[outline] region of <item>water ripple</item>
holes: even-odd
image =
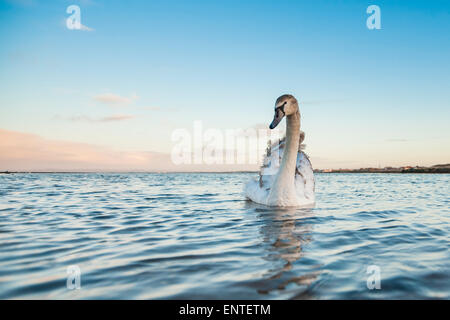
[[[317,205],[311,209],[277,209],[264,207],[244,200],[241,187],[253,174],[137,174],[20,174],[0,175],[0,298],[85,299],[111,298],[116,299],[346,299],[450,298],[450,222],[449,195],[450,175],[364,174],[317,174]],[[66,289],[67,268],[76,264],[81,270],[81,290]],[[367,289],[367,268],[371,265],[379,266],[381,273],[381,290]]]

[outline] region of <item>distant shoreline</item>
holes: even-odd
[[[204,173],[213,174],[218,174],[241,173],[257,173],[260,171],[0,171],[0,174],[128,174],[132,173],[139,174],[177,174],[181,173],[186,174],[194,174],[199,173],[206,174]]]
[[[372,168],[348,169],[333,169],[315,170],[315,172],[320,173],[417,173],[428,174],[426,173],[433,174],[445,174],[450,173],[450,164],[439,164],[434,166],[426,167],[417,166],[413,167],[412,166],[396,167]]]
[[[395,167],[373,168],[345,169],[317,169],[313,171],[316,173],[395,173],[434,174],[450,174],[450,164],[440,164],[428,167],[413,166]],[[177,174],[181,173],[186,174],[219,174],[242,173],[257,173],[260,171],[177,171],[103,171],[0,171],[0,174],[122,174],[126,173],[145,174]]]
[[[90,171],[80,172],[65,172],[53,171],[43,172],[39,171],[33,172],[22,171],[12,172],[7,171],[5,172],[0,172],[0,175],[19,174],[232,174],[257,173],[260,171],[237,171],[215,172],[211,172],[207,171],[203,172],[189,172],[185,171],[181,172],[131,172],[133,171],[127,172],[112,172],[114,171],[106,172],[94,172]],[[404,171],[400,172],[392,171],[385,171],[381,170],[375,171],[353,170],[338,170],[328,171],[318,170],[314,170],[314,173],[328,174],[337,173],[347,173],[351,174],[356,173],[378,173],[383,174],[387,173],[404,174],[450,174],[450,170],[444,171],[429,172],[407,171],[409,172]]]

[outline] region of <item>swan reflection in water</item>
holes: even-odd
[[[312,224],[307,222],[309,218],[314,216],[314,212],[311,207],[307,208],[287,208],[269,207],[260,205],[247,201],[246,208],[254,208],[261,223],[261,227],[260,231],[262,243],[267,249],[267,255],[263,258],[272,265],[258,284],[258,293],[265,295],[279,293],[284,290],[289,292],[290,298],[297,299],[311,298],[310,286],[317,278],[319,274],[318,266],[309,264],[302,266],[301,259],[304,255],[303,247],[313,240],[311,234]]]

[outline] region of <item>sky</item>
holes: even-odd
[[[311,158],[314,168],[348,168],[438,164],[450,162],[450,1],[264,1],[167,1],[93,1],[0,0],[0,171],[181,171],[250,170],[258,168],[255,164],[241,165],[173,165],[170,155],[176,145],[171,136],[177,128],[193,132],[194,122],[201,120],[203,127],[221,130],[254,128],[269,125],[273,117],[274,102],[278,96],[289,92],[298,99],[301,113],[301,128],[306,134],[306,152]],[[72,15],[65,10],[71,5],[79,5],[82,29],[68,29],[66,20]],[[369,29],[366,24],[369,5],[379,5],[381,29]]]

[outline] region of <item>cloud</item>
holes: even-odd
[[[94,96],[93,100],[100,103],[115,107],[116,106],[128,106],[136,102],[139,98],[136,93],[134,93],[128,97],[108,92],[108,93],[99,94]],[[171,112],[178,111],[178,109],[171,107],[166,107],[162,108],[158,106],[145,105],[139,105],[133,104],[133,108],[141,110],[154,111],[169,111]]]
[[[80,116],[74,116],[69,118],[70,121],[79,122],[83,122],[81,121],[88,122],[114,122],[127,120],[135,118],[135,116],[131,115],[114,115],[105,117],[95,118],[88,116],[82,115],[78,115]]]
[[[94,29],[86,26],[82,24],[80,24],[80,29],[77,30],[86,31],[94,31]]]
[[[50,172],[54,171],[65,172],[93,172],[97,171],[116,172],[130,172],[134,171],[149,172],[200,171],[236,171],[255,170],[257,166],[247,165],[207,165],[203,164],[195,165],[174,165],[171,160],[170,154],[147,151],[123,151],[93,144],[59,140],[47,139],[35,134],[0,129],[0,171],[45,171]]]
[[[130,97],[124,97],[116,94],[110,93],[103,93],[105,94],[100,94],[93,97],[94,100],[98,102],[113,106],[128,105],[135,101],[138,97],[134,94]]]
[[[136,116],[130,115],[114,115],[110,116],[99,119],[99,121],[104,122],[121,121],[131,119],[135,117]]]
[[[0,170],[19,171],[92,171],[100,170],[109,171],[131,171],[140,170],[145,171],[159,169],[169,160],[167,155],[154,152],[127,152],[114,150],[106,147],[90,144],[46,139],[34,134],[25,133],[0,129]]]

